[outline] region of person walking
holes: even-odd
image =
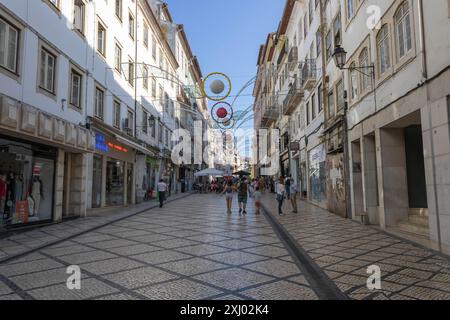
[[[290,198],[293,210],[293,213],[298,213],[297,196],[299,192],[299,190],[298,186],[295,182],[294,180],[291,180],[290,194]]]
[[[255,203],[255,214],[258,215],[260,214],[261,202],[261,200],[262,194],[261,194],[259,186],[257,186],[253,195]]]
[[[285,182],[285,188],[287,199],[290,200],[290,189],[292,180],[292,176],[290,175],[286,177]]]
[[[163,179],[161,179],[157,185],[158,196],[160,205],[160,208],[162,208],[164,203],[166,193],[168,189],[168,187],[166,183],[165,183]]]
[[[233,195],[234,189],[233,185],[231,181],[228,181],[227,185],[224,188],[222,195],[225,194],[226,201],[227,207],[227,213],[230,214],[232,213],[232,209],[231,211],[232,205]]]
[[[244,177],[239,184],[238,187],[238,200],[239,210],[239,214],[243,213],[245,215],[247,214],[246,210],[246,206],[248,201],[248,184],[246,179]]]
[[[285,195],[286,189],[284,182],[284,178],[280,176],[279,181],[276,185],[276,196],[278,203],[278,209],[279,215],[283,215],[282,208],[283,203]]]

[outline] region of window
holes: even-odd
[[[152,93],[152,98],[155,99],[156,99],[157,95],[157,86],[156,79],[154,78],[152,78],[152,90],[150,91],[152,91],[151,95]]]
[[[94,116],[100,119],[103,119],[104,115],[104,90],[97,86],[96,88],[95,97],[95,105]]]
[[[97,28],[97,50],[101,55],[105,56],[106,54],[106,29],[99,21]]]
[[[350,86],[351,96],[351,100],[356,100],[358,96],[358,74],[355,68],[356,66],[354,62],[350,65]]]
[[[364,48],[359,57],[359,63],[360,67],[368,67],[369,65],[369,60],[368,49],[366,48]],[[367,91],[370,85],[370,78],[369,76],[365,74],[361,74],[361,92],[363,93]]]
[[[156,119],[151,127],[151,134],[152,138],[155,138],[156,136]]]
[[[159,101],[161,106],[164,106],[164,90],[163,86],[160,85],[159,88]]]
[[[335,116],[335,112],[336,114],[335,109],[334,92],[332,91],[330,91],[328,95],[328,117],[329,119]]]
[[[310,0],[309,7],[309,24],[311,24],[313,20],[314,16],[314,11],[315,7],[314,4],[314,0]]]
[[[309,125],[311,121],[310,116],[310,103],[309,101],[306,105],[306,113],[307,113],[306,115],[307,125]]]
[[[73,10],[74,8],[73,17],[73,23],[74,29],[81,33],[82,34],[84,34],[85,30],[85,4],[83,0],[74,0],[73,3]]]
[[[51,53],[45,49],[41,47],[40,60],[40,68],[39,87],[55,95],[55,88],[56,66],[56,56]]]
[[[163,143],[163,137],[164,135],[163,126],[160,122],[158,129],[159,141],[161,143]]]
[[[321,49],[322,45],[322,36],[320,31],[317,31],[316,36],[316,47],[317,57],[319,57],[321,53],[322,47]]]
[[[346,5],[347,11],[347,19],[349,20],[354,16],[355,10],[355,0],[346,0],[347,6]]]
[[[75,107],[80,109],[81,107],[82,84],[82,76],[79,72],[72,68],[71,70],[70,87],[70,104]]]
[[[378,65],[378,70],[380,75],[382,75],[391,67],[390,50],[390,36],[389,34],[388,25],[384,25],[378,33],[377,38],[377,43]]]
[[[166,128],[165,137],[165,144],[168,148],[169,144],[169,132]]]
[[[132,134],[134,130],[134,113],[129,108],[127,114],[128,124],[128,128],[124,128],[127,129],[129,135],[133,135]]]
[[[130,12],[129,15],[129,34],[134,40],[135,34],[135,20],[132,14]]]
[[[323,109],[323,99],[322,101],[323,89],[322,85],[321,83],[318,87],[317,91],[318,103],[318,112],[320,113]]]
[[[152,36],[152,56],[154,61],[156,61],[157,57],[156,55],[157,55],[156,41],[154,36]]]
[[[316,113],[315,100],[315,94],[313,94],[311,100],[311,117],[313,121],[316,117]]]
[[[331,57],[332,57],[332,36],[331,31],[327,33],[326,38],[326,56],[328,62]]]
[[[410,13],[410,9],[408,1],[404,1],[400,6],[395,16],[395,26],[397,43],[398,51],[398,58],[400,59],[406,55],[412,48],[411,23]]]
[[[148,133],[148,117],[149,119],[148,113],[144,110],[143,109],[142,122],[142,130],[144,133]]]
[[[143,42],[145,47],[148,48],[149,34],[149,29],[146,23],[144,23],[143,34]]]
[[[117,17],[118,18],[122,21],[123,14],[121,13],[123,12],[122,9],[123,5],[122,7],[122,0],[115,0],[115,14]]]
[[[116,70],[121,73],[122,71],[122,50],[121,46],[117,43],[116,42],[115,48],[115,52],[114,65]]]
[[[135,74],[135,67],[134,63],[130,58],[128,65],[128,81],[131,86],[134,86]]]
[[[4,20],[0,16],[0,66],[12,72],[17,73],[17,63],[19,40],[19,30]]]
[[[59,10],[59,0],[47,0],[48,2],[49,3],[53,5],[54,7],[55,8]]]
[[[113,105],[113,124],[116,128],[120,129],[121,115],[121,105],[120,101],[116,100],[114,100]]]
[[[342,35],[342,30],[341,17],[339,12],[333,24],[334,38],[334,45],[335,47],[342,44],[342,40],[341,33]]]
[[[169,114],[170,114],[169,105],[170,104],[169,95],[166,93],[164,93],[164,113]]]
[[[143,68],[143,86],[147,91],[148,89],[148,76],[149,78],[148,68],[149,67],[145,66]]]
[[[308,32],[308,18],[306,12],[303,18],[303,24],[304,38],[306,39]]]

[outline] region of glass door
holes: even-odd
[[[101,207],[102,199],[102,157],[97,155],[94,155],[93,165],[92,188],[92,208],[97,208]]]

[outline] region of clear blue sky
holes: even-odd
[[[230,76],[233,84],[233,91],[232,95],[236,95],[246,82],[256,75],[256,66],[260,45],[264,43],[268,33],[276,31],[285,5],[285,0],[166,0],[175,22],[184,25],[193,53],[198,57],[204,77],[211,72],[223,72]],[[253,87],[250,87],[235,104],[237,110],[250,106],[253,102],[251,95]],[[253,121],[249,121],[244,127],[250,129],[253,125]]]

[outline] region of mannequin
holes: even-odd
[[[33,179],[31,187],[31,197],[33,198],[34,202],[34,206],[32,214],[33,216],[37,216],[39,209],[41,200],[44,200],[43,193],[43,186],[42,182],[39,177],[40,176],[34,176]]]

